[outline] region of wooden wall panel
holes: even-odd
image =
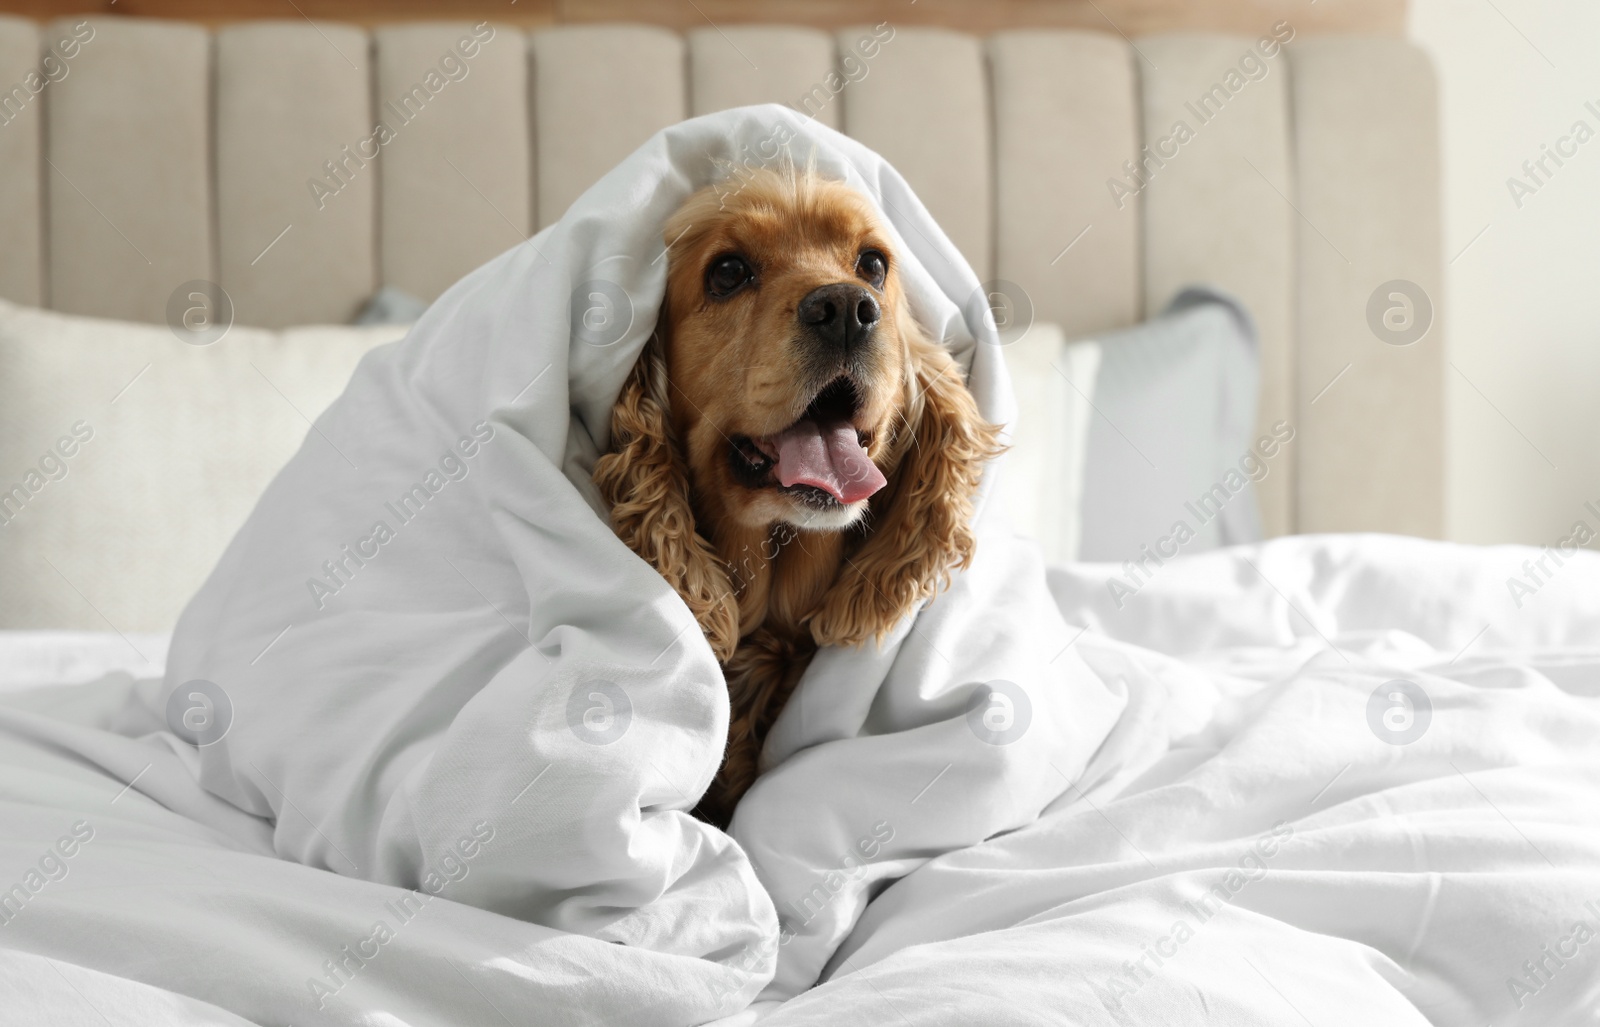
[[[681,31],[709,25],[780,23],[836,30],[847,26],[887,21],[897,26],[932,25],[980,34],[1020,27],[1054,27],[1114,31],[1130,36],[1173,30],[1205,30],[1251,34],[1283,18],[1303,33],[1340,32],[1404,35],[1406,0],[1331,0],[1317,5],[1298,0],[923,0],[911,5],[902,0],[516,0],[343,0],[295,0],[294,9],[309,18],[369,25],[400,20],[483,20],[523,26],[628,21],[657,25]],[[88,12],[191,20],[214,23],[293,16],[285,0],[0,0],[0,11],[45,19]]]

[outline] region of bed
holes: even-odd
[[[7,224],[20,227],[0,258],[6,329],[6,472],[22,475],[81,421],[100,436],[6,518],[0,603],[0,821],[0,992],[22,1022],[237,1023],[1133,1023],[1592,1023],[1600,1006],[1600,821],[1600,563],[1577,548],[1467,547],[1441,542],[1443,327],[1430,317],[1419,339],[1388,337],[1369,312],[1406,285],[1439,296],[1436,102],[1426,61],[1396,39],[1303,36],[1281,23],[1252,36],[1017,30],[982,38],[936,29],[566,27],[525,33],[508,26],[254,23],[223,27],[100,19],[43,25],[0,18],[0,81],[23,81],[47,47],[68,70],[8,109],[0,147]],[[503,915],[489,898],[521,821],[469,822],[415,868],[383,871],[340,851],[335,821],[262,788],[241,803],[162,717],[168,638],[177,615],[363,354],[405,328],[336,329],[385,285],[427,300],[561,215],[638,144],[684,117],[762,101],[789,104],[875,149],[899,169],[987,292],[1078,339],[1153,318],[1185,284],[1209,281],[1239,298],[1258,326],[1258,429],[1292,423],[1296,441],[1255,490],[1266,540],[1144,565],[1064,562],[1039,571],[1034,598],[1064,643],[1047,657],[1098,685],[1079,709],[1088,743],[1013,770],[1022,786],[944,808],[937,755],[895,808],[861,808],[745,865],[728,838],[707,833],[691,864],[746,868],[700,879],[674,865],[661,901],[618,928],[603,916]],[[183,337],[194,302],[214,318],[225,295],[232,346]],[[777,744],[800,762],[833,727],[796,716]],[[1006,729],[956,704],[948,720],[998,753]],[[371,123],[389,109],[397,132],[379,145]]]

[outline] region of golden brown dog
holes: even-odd
[[[998,429],[983,421],[952,357],[914,321],[905,298],[891,238],[868,201],[852,189],[805,171],[759,172],[731,197],[710,188],[692,196],[665,226],[670,253],[667,287],[656,330],[614,407],[610,450],[594,472],[618,536],[665,577],[692,610],[724,669],[732,708],[724,763],[696,813],[725,827],[739,798],[756,777],[761,743],[818,646],[878,643],[916,604],[936,593],[973,555],[972,500],[984,462],[997,452]]]

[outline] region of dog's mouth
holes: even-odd
[[[873,436],[856,428],[853,421],[861,406],[860,394],[851,378],[842,375],[825,384],[794,423],[776,433],[760,437],[737,435],[731,439],[730,463],[737,478],[750,488],[776,488],[811,507],[823,509],[856,503],[875,494],[887,481],[866,452]]]

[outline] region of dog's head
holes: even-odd
[[[917,330],[904,301],[892,238],[866,199],[845,185],[802,173],[757,175],[735,193],[710,191],[695,195],[666,225],[671,244],[666,302],[660,323],[673,390],[669,402],[701,506],[748,528],[764,528],[783,521],[802,529],[838,530],[859,521],[873,495],[886,485],[895,427],[905,419],[909,395],[907,369]]]
[[[668,284],[656,331],[613,412],[612,450],[594,472],[620,536],[676,586],[723,658],[766,612],[770,598],[751,599],[753,576],[740,570],[737,549],[785,524],[801,530],[801,546],[814,555],[799,576],[812,578],[801,600],[784,600],[791,620],[806,624],[818,644],[856,643],[883,635],[972,556],[971,501],[985,461],[996,452],[997,429],[983,421],[954,361],[916,322],[906,301],[894,239],[867,199],[849,187],[805,171],[762,171],[742,180],[737,190],[709,188],[692,196],[667,224]]]

